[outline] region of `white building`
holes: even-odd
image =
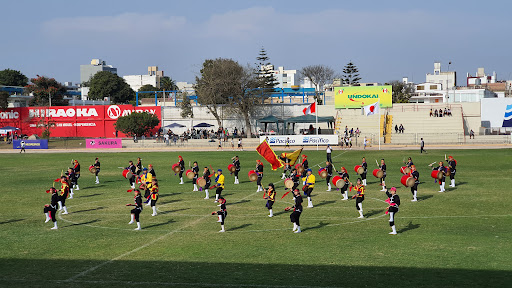
[[[275,70],[273,65],[270,65],[266,67],[273,73],[275,78],[278,83],[277,87],[275,88],[299,88],[300,84],[298,79],[297,78],[297,70],[285,70],[284,67],[280,66],[277,70]]]
[[[414,85],[415,91],[409,101],[412,103],[449,103],[472,102],[480,102],[484,98],[494,98],[498,96],[495,93],[486,89],[468,89],[465,87],[461,87],[457,89],[452,89],[446,90],[442,89],[442,85],[438,83],[421,83]]]
[[[111,65],[107,65],[105,61],[103,61],[100,59],[92,59],[89,65],[80,65],[80,83],[83,83],[89,81],[97,72],[104,71],[108,71],[114,74],[117,74],[117,68],[116,68]]]
[[[482,85],[494,83],[496,83],[497,74],[494,71],[492,75],[486,75],[485,72],[484,68],[478,68],[476,75],[477,76],[473,76],[468,73],[467,74],[467,86]]]
[[[160,88],[160,82],[162,77],[164,77],[164,71],[159,71],[157,66],[148,66],[148,74],[144,75],[127,75],[122,77],[127,83],[134,91],[138,91],[142,86],[147,85],[151,85],[157,88]]]
[[[454,71],[450,71],[442,72],[441,69],[441,63],[439,62],[435,62],[434,65],[434,72],[435,73],[431,74],[430,73],[426,74],[426,82],[429,83],[435,83],[440,84],[442,85],[442,89],[446,90],[456,86],[456,72]]]

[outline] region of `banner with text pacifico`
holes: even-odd
[[[375,103],[380,100],[380,107],[384,108],[387,107],[392,107],[392,86],[363,86],[341,87],[335,87],[334,90],[335,104],[335,108],[339,109],[344,108],[358,108]]]

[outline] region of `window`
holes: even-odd
[[[436,90],[437,89],[437,85],[430,85],[430,90]]]
[[[424,90],[424,86],[422,84],[421,86],[417,86],[417,90]]]

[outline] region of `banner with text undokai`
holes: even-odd
[[[387,107],[392,107],[392,86],[363,86],[341,87],[334,87],[335,104],[335,108],[339,109],[344,108],[358,108],[375,103],[380,100],[380,107],[384,108]]]

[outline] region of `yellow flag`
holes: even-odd
[[[291,166],[295,165],[295,164],[301,153],[303,149],[302,148],[290,153],[281,153],[281,157],[284,157],[290,160],[290,164]]]

